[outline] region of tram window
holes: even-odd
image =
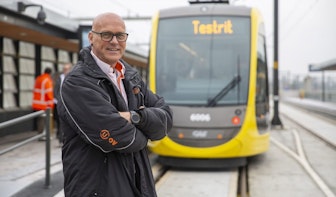
[[[258,45],[257,52],[258,50],[257,59],[257,70],[256,93],[256,101],[257,103],[268,102],[268,95],[267,87],[268,89],[267,82],[267,64],[266,59],[265,44],[265,40],[264,36],[260,35],[258,37]]]
[[[229,105],[233,103],[245,103],[247,100],[249,74],[249,63],[240,64],[242,59],[247,60],[250,53],[250,29],[250,19],[241,17],[215,17],[203,16],[201,17],[187,17],[172,19],[162,19],[159,26],[158,35],[156,61],[157,84],[156,89],[157,93],[163,95],[169,103],[174,104],[201,105],[206,105],[209,99],[218,94],[233,77],[239,73],[242,79],[238,86],[234,88],[224,97],[217,102],[218,105]],[[208,32],[204,32],[201,28],[195,29],[195,24],[212,24],[213,20],[220,21],[232,21],[234,33],[221,33],[213,34]]]
[[[267,124],[268,119],[266,118],[269,111],[268,81],[267,72],[266,50],[265,44],[265,40],[264,36],[260,35],[259,35],[258,39],[257,58],[256,87],[256,94],[255,98],[256,106],[256,112],[257,122],[258,128],[262,131],[268,126],[268,122]]]

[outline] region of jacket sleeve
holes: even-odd
[[[103,152],[118,151],[127,153],[139,151],[147,145],[148,138],[125,119],[119,115],[118,110],[112,105],[110,96],[100,88],[97,84],[82,76],[77,76],[69,75],[64,81],[60,89],[60,98],[62,105],[59,113],[70,126],[75,133],[74,135],[78,135],[86,142],[98,148]]]
[[[160,96],[155,94],[148,89],[144,90],[145,108],[137,110],[141,116],[141,120],[137,127],[151,140],[159,140],[166,136],[168,132],[172,126],[172,112],[169,106],[165,103],[164,98]]]

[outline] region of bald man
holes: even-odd
[[[146,147],[148,140],[159,140],[166,136],[172,125],[172,113],[164,98],[151,92],[146,86],[139,73],[121,58],[125,52],[128,35],[124,22],[121,17],[114,13],[104,13],[99,15],[93,20],[92,29],[87,36],[91,45],[80,50],[79,61],[65,78],[60,90],[60,102],[57,106],[61,123],[61,129],[64,134],[62,153],[64,180],[64,188],[65,196],[99,196],[110,197],[114,196],[127,197],[153,197],[157,196],[150,164]]]

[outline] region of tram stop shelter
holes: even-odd
[[[321,71],[322,73],[322,101],[325,101],[325,77],[324,72],[327,71],[336,71],[336,58],[329,60],[324,62],[312,64],[309,65],[309,71],[312,72]]]

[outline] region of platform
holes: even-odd
[[[64,197],[63,190],[63,179],[61,159],[61,149],[55,137],[51,142],[51,183],[50,188],[45,188],[45,143],[40,141],[35,141],[7,154],[0,156],[0,197],[20,197],[41,196]],[[316,185],[309,176],[305,174],[301,166],[292,160],[287,158],[285,153],[277,148],[273,142],[271,142],[269,151],[259,156],[252,158],[249,162],[249,181],[250,197],[287,196],[295,196],[299,197],[312,196],[324,196]],[[336,144],[336,124],[318,119],[314,114],[296,107],[296,104],[289,104],[286,102],[279,102],[280,118],[287,117],[302,122],[302,127],[308,128],[312,132],[318,129],[317,135],[333,144]],[[284,128],[271,131],[271,138],[289,143],[293,141],[292,135],[289,131],[288,122],[283,120]],[[312,161],[317,163],[322,167],[326,165],[332,166],[336,166],[336,157],[325,151],[312,149],[312,154],[319,155],[326,159]],[[21,138],[27,137],[35,133],[27,132],[27,134],[21,134],[21,136],[8,136],[0,138],[0,149],[5,148]],[[334,171],[330,172],[326,171],[325,174],[330,174],[330,179],[336,178]],[[336,193],[336,187],[335,185],[332,192]],[[307,105],[311,105],[310,101],[306,101]],[[314,146],[315,149],[322,148],[319,146]],[[160,185],[159,191],[164,188]],[[302,106],[303,102],[301,99],[300,103]],[[320,128],[323,128],[322,133]]]

